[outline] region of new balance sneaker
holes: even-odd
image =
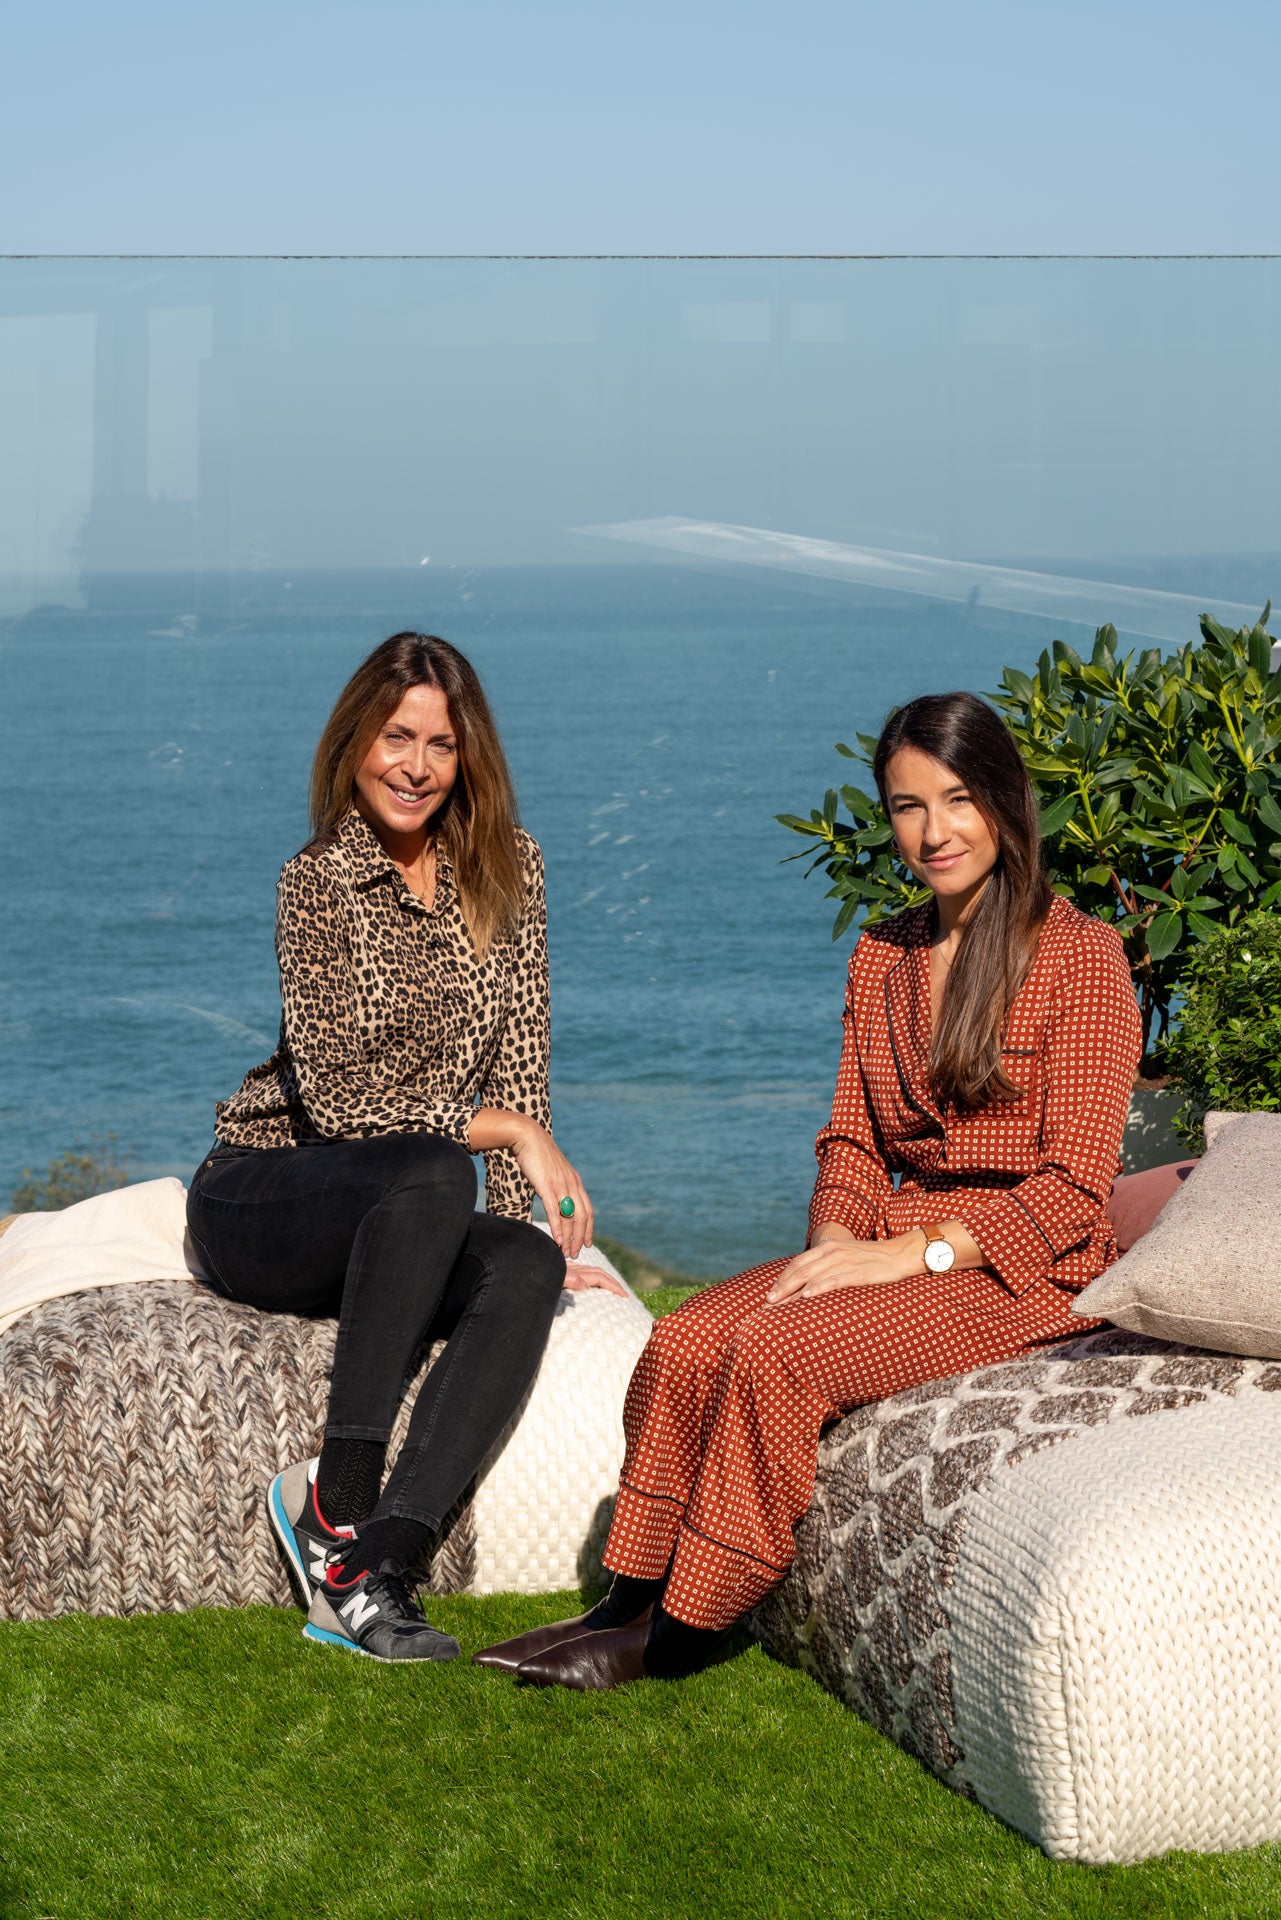
[[[294,1464],[272,1480],[267,1492],[267,1506],[271,1525],[282,1547],[304,1606],[309,1606],[317,1588],[324,1583],[328,1555],[347,1546],[356,1536],[354,1526],[331,1527],[324,1519],[317,1505],[315,1486],[318,1461],[314,1459]]]
[[[366,1570],[347,1579],[341,1561],[335,1556],[325,1581],[315,1589],[303,1635],[310,1640],[339,1647],[386,1662],[423,1660],[446,1661],[459,1657],[460,1645],[454,1638],[431,1627],[415,1603],[406,1577],[386,1561],[377,1572]]]

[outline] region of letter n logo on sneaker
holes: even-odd
[[[313,1541],[309,1543],[310,1551],[311,1577],[317,1581],[323,1581],[326,1573],[329,1549],[323,1541]]]
[[[379,1610],[377,1604],[358,1592],[338,1608],[339,1614],[347,1620],[353,1632],[357,1633],[368,1619],[376,1616]]]

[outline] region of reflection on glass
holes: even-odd
[[[192,261],[11,261],[0,267],[0,746],[7,940],[0,975],[0,1200],[21,1171],[98,1130],[136,1147],[142,1169],[188,1171],[208,1143],[213,1095],[233,1087],[277,1021],[271,923],[273,877],[304,836],[306,757],[338,685],[372,642],[406,623],[438,630],[465,647],[487,678],[550,875],[558,1130],[592,1182],[605,1228],[672,1263],[711,1273],[797,1244],[813,1134],[831,1093],[843,952],[829,946],[822,889],[802,886],[773,814],[808,804],[829,775],[833,740],[875,727],[890,702],[936,687],[994,687],[1002,669],[1103,618],[1169,646],[1192,635],[1201,605],[1240,621],[1277,590],[1280,264],[1274,261]]]

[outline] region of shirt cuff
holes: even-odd
[[[483,1154],[485,1173],[485,1209],[488,1214],[529,1223],[532,1219],[534,1193],[520,1170],[514,1155],[508,1149],[493,1149]]]
[[[1015,1297],[1021,1297],[1037,1282],[1049,1274],[1057,1256],[1054,1248],[1028,1209],[1011,1194],[1006,1194],[975,1211],[966,1210],[963,1216],[965,1225],[985,1257],[986,1264]]]
[[[855,1189],[832,1186],[815,1188],[809,1211],[808,1237],[812,1238],[819,1225],[837,1223],[849,1230],[856,1238],[865,1240],[873,1238],[878,1208],[876,1203]]]

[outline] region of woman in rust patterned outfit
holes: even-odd
[[[794,1555],[793,1529],[812,1499],[820,1430],[846,1409],[1082,1331],[1069,1314],[1075,1294],[1117,1255],[1106,1212],[1141,1041],[1139,1015],[1119,934],[1052,893],[1041,866],[1036,801],[1013,738],[995,712],[972,694],[919,698],[890,716],[873,767],[900,857],[934,900],[862,932],[850,965],[841,1057],[831,1121],[820,1134],[806,1250],[790,1260],[774,1260],[699,1293],[655,1327],[631,1381],[624,1416],[627,1450],[605,1561],[616,1580],[594,1611],[476,1656],[535,1683],[597,1689],[647,1677],[680,1677],[715,1659],[730,1625],[780,1581]]]

